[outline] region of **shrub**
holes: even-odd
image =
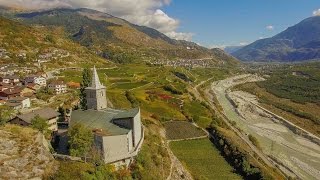
[[[249,133],[248,137],[250,141],[251,141],[253,145],[260,149],[261,149],[260,145],[257,139],[257,138],[250,134]]]
[[[126,97],[130,103],[131,103],[132,107],[138,107],[139,106],[139,102],[131,91],[126,91],[125,94]]]
[[[7,106],[3,105],[5,106],[0,106],[0,125],[1,125],[5,124],[8,120],[10,120],[11,117],[13,113],[13,109],[8,106]]]
[[[163,87],[163,89],[172,93],[173,94],[182,95],[183,93],[183,92],[175,88],[175,87],[171,85],[167,85]]]
[[[82,157],[86,155],[91,149],[93,142],[93,134],[91,130],[87,128],[80,124],[76,124],[70,128],[68,132],[70,148],[70,154],[73,156],[78,156]]]

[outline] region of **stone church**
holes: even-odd
[[[140,109],[138,108],[127,110],[120,110],[112,109],[107,107],[106,87],[101,84],[95,67],[93,69],[91,85],[85,89],[88,110],[76,110],[72,112],[71,117],[70,125],[79,123],[93,130],[94,134],[94,143],[102,153],[103,158],[105,163],[113,163],[116,167],[124,165],[128,166],[139,151],[143,142],[144,136],[143,127],[141,123]]]

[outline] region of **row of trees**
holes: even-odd
[[[80,100],[80,105],[81,109],[85,110],[89,107],[87,107],[87,103],[85,89],[86,88],[90,85],[91,81],[91,72],[89,68],[85,68],[82,73],[82,81],[80,85],[80,92],[79,96]]]

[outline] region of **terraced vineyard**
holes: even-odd
[[[206,134],[202,129],[197,127],[190,123],[185,121],[171,121],[173,122],[168,122],[164,123],[164,124],[166,131],[166,135],[167,139],[172,140],[182,139],[195,138],[199,137],[206,136]]]
[[[207,138],[202,139],[181,141],[170,142],[170,147],[174,153],[179,159],[187,168],[195,179],[209,179],[222,180],[231,179],[233,180],[242,179],[240,175],[235,174],[232,167],[230,166],[220,154],[219,152]]]

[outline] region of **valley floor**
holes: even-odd
[[[215,82],[212,85],[212,89],[223,109],[224,113],[230,121],[236,122],[236,127],[240,129],[244,135],[251,135],[257,138],[263,153],[276,162],[281,168],[283,172],[290,176],[296,176],[302,179],[319,179],[320,175],[320,145],[309,139],[293,131],[291,127],[287,127],[286,123],[280,122],[277,116],[265,110],[259,106],[255,96],[241,91],[230,92],[230,90],[233,86],[247,82],[259,81],[264,79],[253,75],[242,75]],[[315,136],[309,135],[311,137],[317,139]]]

